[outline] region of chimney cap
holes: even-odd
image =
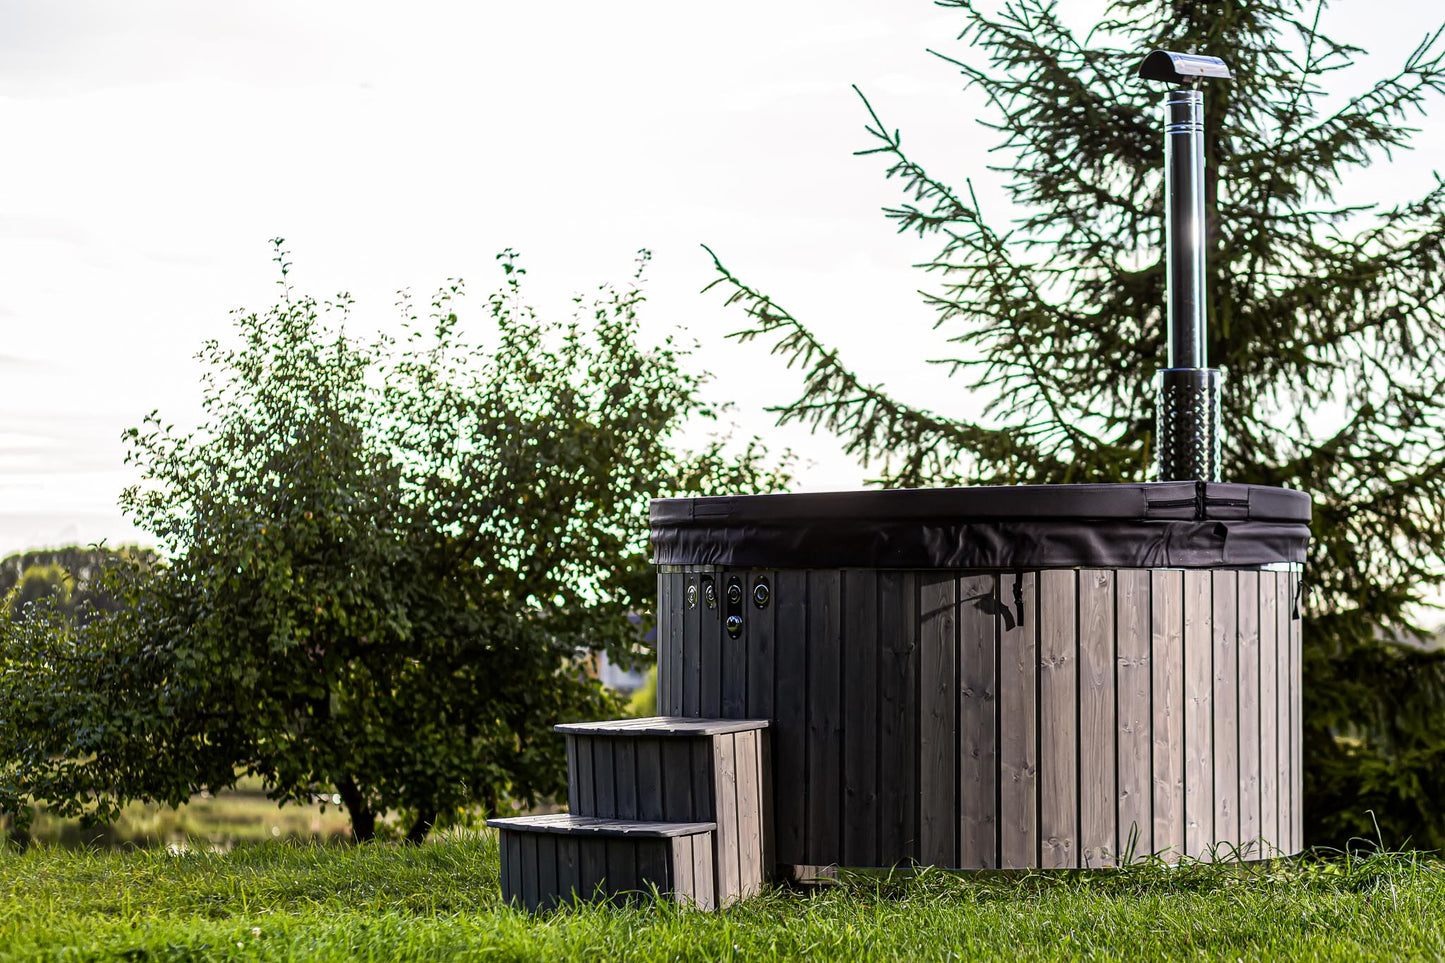
[[[1203,79],[1231,79],[1229,68],[1221,58],[1159,50],[1155,50],[1148,55],[1139,67],[1138,76],[1143,79],[1180,83],[1196,81]]]

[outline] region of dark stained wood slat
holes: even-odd
[[[720,573],[702,577],[702,591],[699,603],[700,623],[701,692],[698,715],[711,718],[719,717],[721,713],[722,667],[723,660],[721,623],[723,616],[723,596],[725,581]],[[706,601],[707,588],[710,584],[715,594],[715,604],[709,607]]]
[[[557,890],[558,902],[564,905],[571,905],[581,892],[581,860],[580,856],[581,840],[576,837],[557,837]]]
[[[740,891],[743,896],[751,896],[760,890],[764,874],[762,843],[762,810],[760,756],[760,743],[764,735],[761,730],[733,734],[736,753],[737,849],[739,856]]]
[[[1116,805],[1115,696],[1115,572],[1108,570],[1083,570],[1079,574],[1079,865],[1088,869],[1115,865],[1118,850]]]
[[[872,571],[849,571],[844,574],[845,613],[843,620],[843,676],[846,695],[842,708],[843,722],[844,765],[841,796],[843,836],[841,858],[844,865],[857,867],[876,866],[878,861],[877,829],[878,821],[878,656],[879,650],[877,573]]]
[[[683,690],[681,713],[686,716],[701,716],[701,698],[703,665],[702,652],[702,627],[704,622],[703,613],[708,610],[702,596],[702,577],[690,573],[685,580],[683,588],[684,625],[682,686]]]
[[[1039,667],[1040,731],[1039,773],[1040,865],[1044,868],[1075,868],[1078,864],[1078,783],[1077,572],[1071,570],[1047,570],[1040,573],[1039,608]]]
[[[567,734],[565,738],[569,810],[575,812],[581,811],[577,779],[578,765],[576,746],[576,737]]]
[[[807,626],[808,608],[806,575],[800,571],[778,571],[773,604],[777,607],[776,648],[776,698],[773,722],[774,785],[777,789],[774,812],[778,862],[788,864],[805,864],[805,792],[807,720]]]
[[[701,738],[688,739],[691,786],[692,810],[696,818],[716,819],[714,781],[715,777],[712,755],[712,744],[717,735]]]
[[[1294,779],[1291,770],[1292,744],[1291,727],[1292,683],[1293,676],[1290,657],[1290,576],[1288,572],[1277,572],[1273,574],[1276,598],[1277,686],[1278,778],[1278,814],[1277,823],[1280,849],[1287,855],[1296,852],[1292,830],[1294,820],[1292,792]]]
[[[538,906],[545,908],[557,905],[558,887],[558,835],[544,834],[537,837],[538,893]]]
[[[715,873],[716,891],[723,899],[738,893],[740,886],[740,870],[738,826],[737,773],[736,735],[731,733],[712,737],[716,822]]]
[[[592,814],[604,817],[616,817],[620,815],[617,808],[616,778],[613,761],[615,739],[609,737],[597,737],[592,740],[592,750],[595,804]]]
[[[1127,569],[1116,571],[1116,629],[1118,713],[1117,731],[1118,851],[1121,860],[1129,861],[1153,852],[1152,720],[1151,711],[1152,668],[1151,663],[1151,573],[1147,570]]]
[[[1175,570],[1152,570],[1151,611],[1151,634],[1153,769],[1153,850],[1167,861],[1177,861],[1185,851],[1183,744],[1184,710],[1183,621],[1184,572]]]
[[[521,849],[521,881],[522,903],[527,910],[535,910],[539,905],[540,895],[539,891],[540,875],[539,850],[539,835],[529,833],[520,835]]]
[[[1260,572],[1242,570],[1238,575],[1238,593],[1237,610],[1239,641],[1238,674],[1239,714],[1239,808],[1241,857],[1258,859],[1262,853],[1260,837],[1262,825],[1261,776],[1261,661],[1259,609]]]
[[[959,757],[956,728],[957,696],[957,583],[953,575],[929,572],[919,575],[920,637],[919,767],[920,861],[928,865],[957,866],[956,777]]]
[[[916,857],[915,786],[917,703],[914,697],[919,653],[917,642],[917,575],[911,572],[880,572],[879,577],[879,764],[880,768],[879,865],[890,866]],[[787,771],[780,765],[773,770],[781,778]],[[779,800],[785,795],[781,786],[775,788]],[[779,853],[779,862],[796,862]]]
[[[754,603],[754,590],[760,582],[766,582],[770,593],[774,592],[777,580],[775,571],[754,572],[744,583],[747,593],[745,601],[745,636],[747,644],[747,717],[764,720],[771,717],[774,703],[776,618],[776,599],[771,597],[767,605],[760,609]]]
[[[1213,761],[1213,690],[1212,573],[1207,570],[1189,570],[1185,574],[1184,619],[1184,684],[1185,852],[1190,858],[1200,859],[1210,856],[1214,836]]]
[[[589,736],[580,736],[575,739],[576,768],[574,773],[577,781],[578,796],[570,807],[576,814],[586,816],[597,816],[593,759],[593,738]]]
[[[606,841],[606,888],[611,896],[611,902],[618,905],[626,903],[639,888],[637,869],[637,845],[633,840],[608,837]]]
[[[693,795],[691,752],[691,740],[671,739],[661,739],[661,745],[664,819],[681,821],[697,819],[699,802]]]
[[[998,866],[997,833],[998,760],[996,722],[996,666],[998,618],[998,581],[995,575],[962,576],[958,581],[959,683],[959,783],[958,822],[960,867],[992,869]]]
[[[671,627],[674,621],[671,605],[673,578],[672,574],[659,574],[658,579],[658,590],[656,608],[656,642],[657,702],[654,711],[659,713],[675,711],[670,708],[671,678],[677,664],[673,659],[669,648],[671,640]]]
[[[613,747],[613,764],[615,775],[615,814],[620,818],[637,820],[642,818],[638,806],[638,776],[636,762],[636,742],[629,738],[615,738],[611,740]]]
[[[745,625],[736,639],[726,631],[725,622],[720,635],[720,644],[722,654],[720,704],[719,715],[724,718],[743,718],[747,716],[748,644],[746,633],[746,622],[758,611],[751,606],[747,594],[745,573],[730,573],[720,578],[720,618],[725,620],[727,615],[727,590],[735,578],[741,595],[741,613]]]
[[[642,820],[660,820],[664,819],[662,740],[657,738],[641,738],[634,743],[637,793],[637,815]]]
[[[804,862],[819,865],[836,861],[841,850],[841,827],[838,796],[842,782],[841,704],[842,628],[842,579],[840,571],[827,570],[808,572],[808,671],[806,845]]]
[[[1273,573],[1263,571],[1259,576],[1260,680],[1260,759],[1261,833],[1264,856],[1275,856],[1280,849],[1279,822],[1279,738],[1278,695],[1277,595]]]
[[[637,889],[645,897],[650,895],[654,886],[659,896],[664,897],[673,891],[674,877],[670,869],[673,840],[679,837],[668,839],[651,839],[640,842],[636,847]]]
[[[1303,830],[1302,694],[1302,622],[1301,573],[1295,572],[1291,575],[1290,600],[1290,633],[1292,657],[1291,693],[1292,697],[1291,737],[1293,820],[1293,838],[1294,852],[1302,851],[1306,845]]]
[[[684,640],[688,623],[687,618],[685,591],[688,577],[680,572],[668,576],[672,585],[671,608],[673,618],[670,628],[668,650],[675,662],[670,682],[671,696],[666,707],[660,706],[658,712],[680,716],[684,711],[684,676],[687,669],[685,658]]]
[[[1238,573],[1234,571],[1215,571],[1213,575],[1212,627],[1213,631],[1213,735],[1214,819],[1213,840],[1220,859],[1236,857],[1240,839],[1239,806],[1239,771],[1238,610]]]
[[[1038,644],[1037,573],[1005,574],[1000,579],[999,731],[1000,735],[1000,869],[1034,868],[1038,861],[1038,791],[1037,688]]]
[[[500,834],[501,843],[504,847],[506,888],[504,894],[508,902],[523,905],[523,890],[522,877],[524,857],[522,851],[521,833],[503,830]]]
[[[607,841],[605,837],[579,838],[579,847],[581,859],[581,881],[583,898],[588,901],[597,901],[604,899],[608,885],[606,861],[606,849]]]

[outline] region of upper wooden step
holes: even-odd
[[[712,821],[676,822],[644,821],[578,816],[566,813],[488,819],[488,827],[515,831],[564,835],[631,837],[636,838],[660,838],[695,835],[714,831],[718,825]]]
[[[766,728],[770,722],[765,719],[721,719],[666,716],[561,724],[554,727],[557,732],[576,735],[680,736],[687,737],[707,736]]]

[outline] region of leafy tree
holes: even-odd
[[[647,498],[678,493],[774,485],[756,443],[732,457],[721,440],[690,456],[675,453],[670,442],[684,422],[718,416],[673,340],[649,349],[638,344],[639,285],[605,289],[567,324],[541,322],[521,298],[522,269],[509,251],[502,257],[505,285],[486,302],[498,343],[488,351],[464,337],[454,306],[462,284],[450,282],[422,321],[405,299],[406,336],[363,343],[345,332],[351,300],[323,303],[295,293],[278,246],[284,296],[266,312],[237,314],[237,343],[204,345],[203,422],[196,431],[178,432],[155,414],[129,433],[130,458],[145,480],[122,497],[126,510],[166,551],[165,565],[118,564],[106,573],[106,589],[128,605],[83,627],[50,616],[7,627],[0,659],[0,807],[44,799],[62,814],[105,818],[131,798],[174,804],[252,773],[283,803],[341,798],[358,839],[371,838],[383,813],[404,813],[411,841],[476,804],[495,812],[504,798],[530,802],[561,791],[564,763],[553,723],[614,710],[614,699],[580,667],[586,652],[604,650],[625,663],[642,659],[629,611],[650,611],[654,585],[645,559]]]
[[[1157,47],[1225,55],[1234,83],[1211,83],[1206,97],[1210,360],[1227,371],[1225,479],[1306,490],[1314,499],[1314,536],[1307,573],[1305,727],[1307,832],[1319,844],[1371,830],[1370,809],[1395,839],[1445,846],[1445,670],[1440,657],[1395,640],[1418,635],[1417,606],[1445,577],[1445,395],[1445,180],[1413,199],[1351,206],[1335,197],[1359,170],[1408,146],[1409,125],[1445,87],[1442,33],[1428,34],[1398,70],[1326,111],[1324,83],[1363,52],[1320,31],[1324,4],[1297,0],[1116,0],[1097,32],[1081,38],[1064,25],[1050,0],[1012,0],[991,13],[969,0],[938,0],[959,14],[972,59],[945,57],[986,100],[1020,218],[1007,228],[985,217],[970,186],[960,190],[934,177],[868,105],[874,146],[859,153],[884,157],[907,199],[885,212],[901,231],[939,240],[938,254],[920,265],[934,285],[925,296],[957,351],[941,363],[988,403],[982,418],[967,420],[917,408],[884,386],[865,383],[808,326],[718,263],[718,286],[751,317],[742,339],[762,338],[805,373],[802,394],[779,409],[779,419],[833,432],[889,486],[1140,481],[1151,471],[1155,371],[1165,365],[1161,92],[1133,79],[1144,52]]]
[[[24,552],[0,560],[0,597],[9,599],[8,605],[19,615],[17,607],[44,596],[59,595],[70,616],[84,620],[93,617],[95,613],[113,610],[117,604],[99,590],[100,573],[104,566],[119,556],[131,557],[147,564],[154,556],[153,551],[135,546],[123,546],[115,549],[95,544],[89,547],[73,546]]]

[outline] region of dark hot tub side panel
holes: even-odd
[[[991,572],[848,569],[809,570],[665,566],[659,577],[659,713],[772,720],[773,837],[780,865],[883,866],[909,861],[962,868],[1082,868],[1112,865],[1131,854],[1257,856],[1301,850],[1299,576],[1297,570],[1089,568]],[[736,578],[744,594],[738,638],[725,629],[728,583]],[[769,587],[765,607],[753,601],[758,584]]]

